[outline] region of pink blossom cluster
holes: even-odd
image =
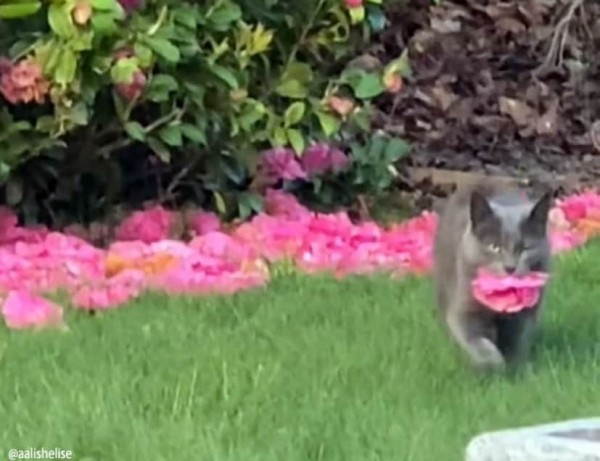
[[[14,63],[6,58],[0,58],[0,93],[12,104],[35,102],[39,104],[43,102],[50,88],[48,81],[46,80],[38,63],[30,59],[24,59]]]
[[[231,293],[265,285],[269,279],[269,263],[289,259],[301,270],[310,273],[328,271],[338,276],[383,271],[399,274],[428,272],[431,266],[433,239],[438,217],[433,213],[425,212],[415,218],[385,229],[374,222],[353,223],[346,213],[322,214],[311,212],[288,193],[271,189],[265,193],[265,212],[230,230],[225,230],[215,214],[204,212],[187,213],[185,221],[192,238],[189,242],[173,239],[173,227],[177,221],[174,213],[158,206],[133,213],[116,228],[116,240],[106,249],[98,248],[82,238],[41,228],[26,228],[19,226],[16,216],[7,208],[0,208],[0,295],[5,323],[11,328],[64,327],[62,307],[44,298],[46,294],[58,291],[67,292],[73,309],[104,310],[124,305],[148,290],[158,290],[176,294]],[[577,219],[600,217],[600,194],[586,193],[561,199],[553,210],[550,219],[552,245],[555,252],[565,251],[584,243],[589,235],[578,232]]]
[[[280,180],[290,181],[298,179],[304,179],[329,173],[338,173],[346,169],[350,163],[350,159],[344,152],[337,148],[325,143],[316,143],[311,145],[298,157],[292,149],[280,147],[271,149],[263,153],[258,168],[260,174],[267,183],[274,184]]]

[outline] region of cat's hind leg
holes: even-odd
[[[496,321],[498,336],[497,344],[506,361],[512,365],[517,365],[525,361],[530,352],[531,346],[537,323],[537,310],[528,310],[513,315],[500,317]]]

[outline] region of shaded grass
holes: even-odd
[[[543,329],[533,362],[519,378],[479,377],[472,373],[446,340],[434,314],[430,280],[407,279],[399,282],[382,277],[353,278],[340,282],[324,277],[291,276],[275,280],[267,289],[224,298],[183,299],[151,295],[120,311],[93,317],[79,313],[69,314],[70,333],[17,333],[0,330],[0,414],[4,423],[0,439],[0,460],[8,448],[55,447],[74,450],[76,460],[209,460],[213,461],[398,460],[462,460],[465,443],[479,431],[600,414],[600,316],[597,308],[600,297],[600,243],[569,255],[557,265],[543,320]]]

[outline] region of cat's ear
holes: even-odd
[[[494,220],[495,216],[494,212],[485,196],[477,191],[471,193],[470,204],[470,217],[472,228],[476,232],[488,223]]]
[[[553,199],[553,194],[552,190],[547,190],[540,198],[534,206],[531,211],[524,224],[524,228],[523,230],[531,234],[540,236],[545,235],[547,229],[547,225],[550,208],[551,208]]]

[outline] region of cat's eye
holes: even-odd
[[[524,241],[519,244],[518,247],[521,251],[525,251],[533,249],[535,246],[535,244],[533,242],[529,241]]]
[[[490,244],[489,246],[488,244],[488,250],[492,253],[496,254],[500,253],[501,249],[498,245],[494,244]]]

